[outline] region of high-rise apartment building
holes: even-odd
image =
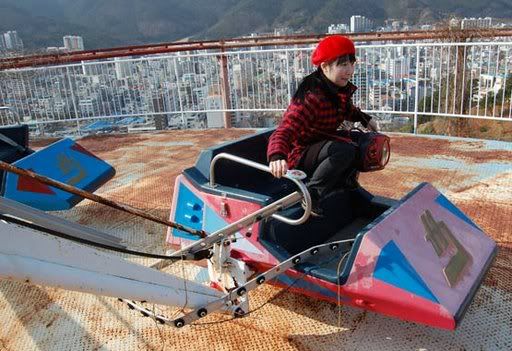
[[[79,36],[75,36],[67,35],[69,36],[64,36],[63,39],[64,47],[69,51],[83,51],[84,49],[83,38]]]
[[[7,50],[19,50],[23,49],[23,43],[21,39],[18,35],[17,31],[9,31],[2,34],[2,40],[0,40],[0,46],[3,46]]]
[[[365,17],[366,16],[355,15],[350,18],[350,31],[354,33],[359,32],[367,32],[372,30],[373,28],[373,21]]]

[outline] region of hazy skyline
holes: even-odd
[[[490,2],[479,0],[455,0],[448,3],[438,0],[361,0],[356,2],[344,0],[319,0],[315,1],[297,0],[198,0],[187,2],[179,0],[154,0],[150,2],[142,0],[45,0],[0,0],[0,32],[16,30],[24,42],[26,48],[31,49],[62,45],[62,37],[66,35],[81,35],[84,39],[85,48],[95,48],[174,41],[188,37],[199,39],[214,39],[234,37],[255,32],[269,32],[278,27],[283,26],[306,33],[325,33],[330,24],[348,23],[351,15],[362,15],[368,17],[378,26],[383,24],[385,20],[391,18],[408,21],[412,25],[438,22],[456,16],[460,18],[490,16],[499,21],[511,22],[512,16],[512,6],[508,6],[503,2]]]

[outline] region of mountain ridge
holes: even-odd
[[[303,0],[218,0],[193,0],[186,2],[179,0],[153,0],[149,2],[141,0],[0,0],[0,31],[17,30],[28,49],[43,48],[49,46],[62,46],[62,35],[82,35],[86,49],[176,41],[184,38],[205,39],[215,39],[235,37],[256,32],[270,32],[273,28],[285,26],[307,33],[325,33],[330,23],[348,23],[351,15],[366,15],[380,25],[387,17],[405,20],[412,24],[439,21],[453,15],[471,17],[492,16],[502,18],[512,18],[512,7],[509,0],[486,2],[482,0],[452,0],[449,4],[442,0],[318,0],[314,2]]]

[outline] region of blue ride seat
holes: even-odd
[[[288,180],[274,178],[271,174],[230,160],[224,159],[219,160],[215,168],[215,182],[217,186],[213,189],[208,186],[210,178],[210,164],[214,157],[222,152],[234,155],[262,164],[268,164],[266,154],[268,140],[274,129],[270,129],[239,139],[211,147],[202,151],[199,156],[195,166],[184,170],[184,176],[203,191],[210,193],[225,194],[230,197],[237,198],[262,204],[267,204],[295,190],[296,186]]]

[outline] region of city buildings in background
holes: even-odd
[[[63,45],[65,46],[59,47],[47,47],[46,50],[50,53],[68,52],[77,51],[83,51],[84,47],[83,38],[79,36],[68,35],[63,37]]]
[[[0,105],[14,106],[22,118],[45,126],[46,132],[58,124],[53,122],[69,122],[73,129],[81,120],[83,132],[108,132],[127,127],[137,130],[196,128],[219,128],[225,126],[226,117],[233,127],[272,127],[286,106],[299,83],[313,68],[310,61],[310,48],[259,50],[245,49],[227,55],[227,94],[221,82],[218,54],[196,55],[168,55],[160,57],[119,57],[106,61],[95,61],[31,71],[21,77],[5,75],[0,81]],[[492,49],[479,45],[461,51],[449,45],[438,46],[427,43],[421,47],[398,44],[394,46],[366,45],[358,50],[358,62],[353,80],[358,89],[352,98],[355,104],[368,111],[378,111],[380,124],[392,126],[409,123],[407,115],[415,112],[455,113],[463,107],[474,114],[484,108],[494,114],[511,114],[508,105],[496,105],[510,97],[511,92],[503,93],[506,83],[512,81],[512,50],[507,50],[507,46]],[[454,104],[448,97],[448,89],[463,89],[464,100]],[[455,76],[457,54],[465,55],[468,64]],[[464,82],[456,80],[463,76]]]

